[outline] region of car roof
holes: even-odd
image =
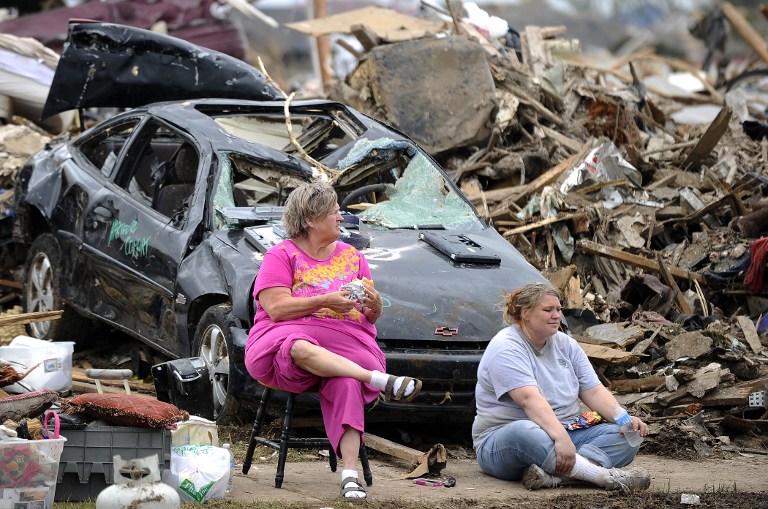
[[[256,101],[215,98],[180,101],[170,101],[150,104],[125,113],[129,115],[144,111],[153,116],[177,126],[197,139],[206,139],[214,150],[227,151],[238,150],[246,152],[253,152],[253,145],[248,142],[229,133],[216,122],[216,117],[232,115],[253,115],[266,114],[284,117],[285,101]],[[290,102],[289,108],[291,116],[314,115],[333,115],[338,121],[340,116],[355,127],[360,136],[385,136],[391,139],[407,139],[404,135],[393,129],[378,122],[339,102],[327,100],[302,100]]]

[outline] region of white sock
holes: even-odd
[[[572,478],[590,482],[600,487],[605,487],[608,474],[608,470],[602,466],[592,463],[590,460],[578,454],[576,456],[576,462],[572,470],[567,476]]]
[[[385,389],[390,375],[373,369],[370,384],[373,386],[381,390]],[[393,385],[393,393],[397,393],[405,377],[397,377]],[[415,383],[412,380],[407,386],[403,396],[405,397],[409,396],[413,391],[415,387]]]
[[[347,469],[343,469],[341,473],[341,477],[342,481],[349,477],[354,477],[355,479],[359,479],[357,470]],[[365,492],[351,491],[345,495],[345,498],[365,498]],[[355,487],[354,483],[348,483],[341,488]]]

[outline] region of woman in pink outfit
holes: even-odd
[[[334,189],[326,183],[314,182],[299,186],[288,196],[283,213],[283,224],[288,238],[272,247],[265,255],[256,279],[253,295],[257,302],[257,311],[246,349],[245,361],[249,373],[262,384],[297,393],[317,387],[327,437],[343,462],[341,495],[346,498],[366,498],[365,489],[358,479],[357,462],[364,429],[364,405],[373,401],[383,393],[384,399],[412,401],[421,389],[421,382],[410,377],[389,375],[385,369],[385,358],[376,341],[375,323],[382,314],[382,298],[374,288],[369,267],[363,255],[354,247],[338,240],[342,218]],[[359,300],[343,286],[358,281],[362,282],[364,294]]]

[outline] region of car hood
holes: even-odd
[[[501,257],[500,265],[455,263],[424,242],[418,240],[418,230],[381,230],[369,231],[370,247],[361,250],[370,265],[375,286],[384,299],[384,313],[376,324],[379,341],[432,341],[439,339],[456,343],[469,342],[487,342],[503,325],[499,305],[504,292],[530,282],[546,282],[543,276],[516,250],[493,229],[487,227],[484,231],[472,232],[472,238]],[[241,231],[217,232],[211,242],[222,243],[217,251],[226,272],[232,275],[229,281],[233,298],[248,299],[260,256],[255,248],[244,238]],[[249,275],[244,274],[246,265],[252,268]]]
[[[71,21],[69,27],[68,36],[42,114],[43,118],[65,111],[82,108],[101,107],[134,108],[152,102],[205,98],[221,98],[263,100],[283,99],[282,94],[268,82],[264,74],[252,66],[231,56],[198,46],[177,38],[138,28],[109,23],[81,21]]]

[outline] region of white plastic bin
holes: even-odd
[[[11,363],[15,370],[21,374],[25,372],[33,366],[40,364],[21,381],[34,390],[42,390],[67,391],[72,388],[72,356],[74,349],[74,342],[68,341],[50,342],[26,336],[16,336],[8,346],[0,346],[0,358]],[[28,392],[24,387],[17,383],[3,388],[7,393],[23,393]]]

